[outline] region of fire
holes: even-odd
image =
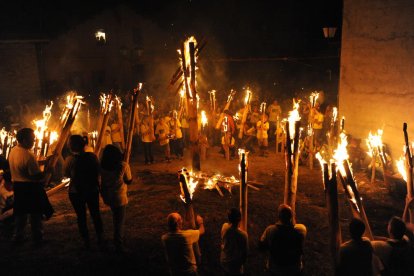
[[[340,138],[338,144],[338,146],[336,150],[334,150],[333,159],[337,166],[337,170],[339,170],[342,175],[345,176],[346,174],[345,170],[343,166],[343,162],[349,158],[349,155],[347,151],[347,147],[348,143],[347,141],[347,137],[345,133],[341,133],[339,137]]]
[[[182,88],[179,93],[180,94],[180,98],[185,98],[185,93],[184,88]]]
[[[297,103],[294,99],[293,102],[293,110],[289,111],[289,116],[287,120],[289,121],[289,125],[290,137],[292,139],[294,139],[295,133],[295,122],[300,120],[301,118],[299,113],[299,109],[300,99]]]
[[[177,51],[179,55],[180,65],[181,67],[182,63],[182,54],[183,54],[184,54],[185,60],[186,61],[185,68],[190,68],[191,71],[191,69],[189,65],[190,61],[190,48],[189,46],[192,41],[196,47],[197,43],[197,42],[194,36],[190,36],[184,43],[184,53],[180,52],[182,51],[179,49]],[[185,76],[184,73],[182,77],[184,81],[187,81],[187,83],[190,83],[190,74],[191,73],[187,74],[187,80],[184,80]],[[190,86],[189,88],[189,95],[191,99],[192,97],[192,91]],[[197,60],[197,55],[195,55],[195,63]]]
[[[101,93],[100,97],[101,111],[102,113],[106,114],[106,113],[111,111],[113,105],[113,101],[111,95],[107,94]]]
[[[333,111],[332,115],[333,113],[332,120],[334,124],[337,120],[338,112],[338,111],[337,107],[333,107]]]
[[[382,143],[382,139],[383,131],[382,129],[378,129],[376,134],[372,134],[371,131],[369,132],[368,139],[366,140],[368,148],[369,151],[367,152],[370,157],[372,157],[375,155],[373,154],[378,154],[382,149],[383,144]]]
[[[260,111],[261,113],[265,113],[266,111],[266,102],[262,102],[260,105]]]
[[[56,131],[48,132],[48,123],[51,117],[51,110],[53,105],[53,101],[51,101],[49,106],[47,104],[43,112],[43,118],[38,120],[34,120],[33,123],[35,126],[34,135],[35,133],[35,141],[34,150],[36,155],[41,156],[47,156],[47,148],[43,146],[47,143],[50,147],[50,145],[57,141],[58,135]],[[43,140],[48,139],[48,142]]]
[[[115,99],[118,109],[121,109],[122,105],[122,102],[120,97],[116,96],[115,95]]]
[[[399,160],[396,161],[396,164],[398,171],[401,175],[406,182],[407,180],[407,173],[405,168],[405,164],[406,160],[404,156],[401,156]]]
[[[244,101],[245,105],[248,105],[249,104],[252,97],[252,92],[248,86],[246,89],[246,93]]]
[[[202,127],[206,127],[206,126],[208,123],[208,119],[206,115],[206,113],[203,109],[201,112],[201,121]]]
[[[315,107],[317,100],[319,97],[319,93],[317,92],[312,92],[310,96],[310,99],[311,107]]]
[[[181,171],[185,178],[187,183],[187,187],[190,195],[191,200],[193,197],[193,195],[198,184],[198,181],[195,180],[194,174],[191,170],[189,171],[188,172],[186,168],[182,168],[182,170]],[[180,198],[181,198],[183,202],[187,203],[185,197],[183,187],[181,187],[181,191]],[[185,185],[185,183],[180,183],[181,185]]]
[[[153,112],[155,107],[154,107],[153,103],[152,98],[147,95],[146,98],[147,105],[149,113],[150,112],[151,113]]]

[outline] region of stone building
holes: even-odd
[[[356,137],[365,139],[370,131],[376,131],[379,127],[384,129],[383,141],[388,145],[394,159],[398,158],[402,152],[404,141],[402,129],[403,122],[407,122],[410,131],[409,135],[414,139],[414,68],[414,2],[410,0],[345,0],[344,0],[339,95],[339,105],[340,113],[346,117],[346,130]]]

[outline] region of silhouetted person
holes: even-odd
[[[388,224],[388,228],[389,238],[384,241],[373,241],[372,243],[375,253],[382,261],[384,268],[383,275],[414,275],[414,269],[413,264],[414,260],[413,237],[412,233],[407,231],[406,225],[403,220],[397,217],[392,217]]]
[[[356,276],[360,275],[362,276],[373,275],[372,263],[373,255],[373,249],[371,243],[368,239],[362,237],[365,231],[365,226],[363,222],[359,219],[353,218],[349,225],[349,229],[351,240],[344,243],[340,246],[338,260],[337,275],[348,275]]]
[[[107,145],[103,151],[101,163],[101,186],[102,196],[105,204],[109,205],[112,211],[114,232],[114,242],[117,251],[122,252],[124,251],[123,238],[123,233],[126,211],[126,205],[128,204],[127,189],[127,184],[132,184],[132,176],[129,164],[123,161],[123,156],[119,148],[114,145]]]
[[[27,221],[27,217],[30,213],[30,220],[33,240],[36,244],[40,244],[43,240],[42,219],[44,192],[41,180],[43,177],[35,157],[31,150],[34,144],[35,138],[34,131],[29,128],[23,128],[18,131],[16,136],[18,143],[11,151],[9,157],[9,164],[14,190],[14,212],[16,223],[16,231],[14,241],[18,243],[24,242],[24,231]]]
[[[268,252],[267,269],[271,275],[300,275],[302,270],[302,260],[304,241],[307,232],[306,227],[302,224],[294,224],[294,215],[292,209],[287,204],[281,204],[278,209],[278,216],[279,220],[276,224],[268,226],[262,235],[259,244],[259,248]]]
[[[182,219],[179,213],[172,213],[167,216],[168,232],[162,236],[162,241],[169,266],[171,275],[197,275],[197,267],[196,260],[193,248],[193,244],[198,242],[200,236],[204,234],[205,230],[202,217],[198,215],[196,219],[199,229],[195,230],[190,229],[188,230],[182,230]]]
[[[244,264],[246,263],[248,247],[248,237],[247,233],[239,228],[239,224],[241,220],[241,215],[240,211],[236,208],[231,208],[228,213],[228,218],[229,222],[223,224],[221,231],[221,252],[220,261],[223,269],[227,275],[242,275],[244,272]]]
[[[72,155],[66,157],[64,169],[65,176],[70,178],[69,193],[69,199],[77,215],[77,221],[80,234],[84,241],[86,249],[90,247],[90,240],[86,216],[86,206],[87,206],[93,221],[99,245],[102,245],[103,239],[103,227],[99,207],[99,173],[100,169],[98,159],[94,153],[84,151],[85,141],[80,135],[72,135],[69,139],[69,145]]]

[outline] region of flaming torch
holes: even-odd
[[[406,202],[403,215],[403,219],[407,222],[414,223],[414,213],[409,208],[409,204],[414,197],[413,178],[412,173],[413,175],[412,149],[409,144],[407,128],[407,123],[403,123],[403,128],[405,144],[404,150],[405,156],[401,158],[397,162],[397,166],[398,170],[403,177],[406,182],[407,188]]]
[[[324,160],[320,153],[318,152],[315,157],[319,160],[322,170],[323,180],[325,195],[326,204],[328,211],[328,217],[330,232],[330,245],[332,260],[335,268],[337,263],[338,252],[341,242],[341,230],[339,221],[338,200],[337,182],[336,173],[336,165],[333,161],[329,167],[328,163]]]
[[[208,119],[205,111],[203,109],[201,112],[201,128],[199,140],[200,150],[200,157],[202,161],[206,160],[206,155],[208,144],[208,139],[206,133],[206,127],[208,124]]]
[[[197,186],[198,182],[193,179],[190,172],[189,173],[185,167],[179,171],[179,180],[181,191],[180,197],[184,204],[186,212],[185,217],[187,222],[192,229],[196,229],[196,225],[195,216],[192,200],[193,194]],[[193,250],[198,264],[201,260],[201,254],[200,249],[198,243],[193,243]]]
[[[309,165],[310,169],[313,169],[314,146],[315,141],[314,140],[313,121],[314,123],[315,107],[320,94],[317,92],[312,92],[310,96],[310,112],[308,120],[308,124],[309,144],[309,151],[310,149],[309,158]]]
[[[123,151],[125,148],[125,141],[124,128],[122,110],[122,104],[121,99],[117,96],[115,96],[115,103],[117,116],[119,128],[119,130],[121,138],[121,147]]]
[[[224,111],[229,109],[231,103],[234,98],[234,96],[236,93],[237,92],[232,89],[231,88],[230,94],[228,96],[226,104],[223,110],[220,115],[219,119],[216,124],[216,129],[219,130],[222,124],[223,118],[224,120],[225,115]]]
[[[16,131],[10,132],[5,130],[5,128],[2,128],[0,131],[0,140],[1,144],[0,153],[1,154],[7,159],[8,159],[11,149],[16,143]]]
[[[376,134],[369,133],[368,139],[366,140],[368,148],[368,155],[372,157],[371,166],[372,173],[371,176],[371,184],[374,183],[375,179],[376,169],[376,162],[378,157],[379,157],[382,165],[383,171],[384,184],[385,183],[387,183],[386,176],[387,169],[386,166],[386,157],[384,151],[384,147],[382,141],[383,130],[382,129],[378,129]]]
[[[102,94],[100,98],[101,104],[101,113],[102,119],[100,127],[100,131],[99,131],[95,149],[94,150],[96,155],[99,156],[99,155],[102,145],[103,138],[105,134],[105,129],[108,123],[110,112],[112,108],[113,102],[113,95],[111,94],[105,95],[107,94]]]
[[[248,160],[248,153],[250,152],[243,150],[245,149],[239,149],[238,154],[239,152],[240,166],[239,164],[240,178],[240,206],[241,218],[240,227],[243,231],[247,232],[247,221],[248,199],[248,188],[247,182]]]
[[[284,199],[284,203],[289,205],[295,212],[295,208],[297,185],[298,172],[299,150],[299,141],[300,127],[299,102],[295,102],[293,99],[293,110],[289,112],[289,117],[286,123],[285,127],[286,135],[285,158],[286,167],[285,176],[285,184]]]
[[[250,103],[252,96],[252,92],[248,86],[246,89],[246,93],[244,101],[245,105],[242,116],[240,127],[238,138],[241,139],[243,138],[244,130],[244,126],[246,122],[249,110],[250,110]]]
[[[125,151],[124,152],[124,162],[129,163],[132,145],[132,140],[134,131],[134,127],[136,124],[135,120],[137,119],[138,107],[138,96],[139,94],[142,90],[142,83],[139,83],[137,87],[133,91],[131,104],[130,111],[129,125],[128,129],[128,133]]]
[[[215,113],[216,109],[216,90],[212,90],[208,92],[210,97],[210,109],[213,114]]]
[[[71,92],[67,97],[67,103],[63,111],[61,118],[61,124],[62,122],[61,128],[60,135],[56,143],[55,149],[53,150],[53,154],[47,165],[46,171],[47,173],[45,179],[45,184],[48,185],[52,177],[52,173],[58,161],[61,154],[63,148],[67,140],[70,135],[70,130],[74,122],[82,104],[83,104],[83,96],[78,96],[75,92]]]

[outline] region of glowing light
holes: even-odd
[[[203,109],[201,112],[201,121],[202,127],[205,127],[208,123],[208,119],[206,115],[206,113]]]
[[[193,195],[198,184],[198,181],[195,180],[193,172],[191,170],[189,171],[188,172],[186,168],[182,168],[181,172],[184,177],[185,177],[187,184],[187,188],[190,195],[190,199],[194,198],[193,197]],[[182,201],[186,203],[191,203],[186,201],[183,187],[181,186],[181,192],[180,197]],[[180,185],[184,185],[186,184],[184,183],[180,183]]]
[[[250,103],[250,101],[252,97],[252,92],[248,86],[246,89],[246,94],[244,100],[245,105],[251,104]]]
[[[372,134],[371,131],[369,132],[368,139],[366,139],[366,141],[368,148],[368,152],[367,152],[370,157],[372,157],[377,154],[381,153],[383,144],[382,141],[383,130],[382,129],[378,129],[376,134]]]
[[[405,168],[405,164],[406,160],[404,156],[401,156],[396,162],[396,164],[398,171],[406,182],[407,182],[407,173]]]
[[[290,139],[294,139],[295,135],[295,122],[300,121],[301,118],[299,113],[299,109],[300,99],[297,103],[294,99],[293,102],[293,110],[289,111],[289,115],[288,119],[289,123]]]
[[[337,166],[337,170],[339,170],[344,177],[346,174],[343,164],[343,162],[349,158],[349,155],[347,151],[347,147],[348,143],[347,141],[347,137],[345,133],[341,133],[339,137],[340,138],[339,140],[337,149],[334,150],[333,159]]]

